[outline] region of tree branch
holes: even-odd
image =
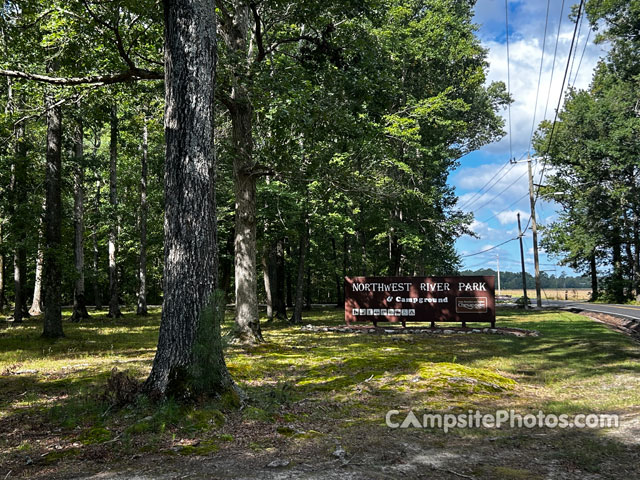
[[[57,85],[105,85],[143,80],[164,80],[164,72],[160,71],[153,71],[136,68],[116,73],[79,77],[55,77],[19,71],[0,69],[0,76],[12,78],[18,78],[30,80]]]

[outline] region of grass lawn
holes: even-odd
[[[127,478],[135,473],[141,478],[474,478],[478,479],[609,478],[640,478],[640,346],[627,337],[585,317],[566,312],[499,310],[498,325],[538,330],[540,337],[489,335],[379,335],[305,331],[296,326],[264,324],[265,344],[252,348],[228,345],[227,360],[230,372],[251,399],[241,410],[228,399],[197,405],[181,405],[172,400],[156,406],[144,399],[117,410],[100,399],[113,367],[143,380],[150,369],[158,334],[159,311],[141,319],[130,312],[117,321],[106,319],[106,312],[95,312],[92,320],[79,324],[64,323],[66,338],[54,342],[39,338],[43,323],[35,318],[16,328],[5,322],[0,328],[0,478],[84,478],[102,472],[101,478]],[[438,428],[391,429],[385,425],[385,413],[392,408],[403,412],[396,417],[401,421],[410,409],[421,418],[423,413],[465,413],[470,410],[491,413],[498,409],[513,409],[521,415],[539,412],[562,414],[616,413],[622,416],[620,429],[551,429],[547,428],[455,429],[446,434]],[[343,310],[325,309],[308,312],[306,322],[315,325],[343,324]]]

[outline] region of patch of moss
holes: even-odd
[[[324,434],[315,430],[312,430],[312,429],[305,432],[299,432],[295,434],[294,433],[294,438],[303,439],[309,439],[324,436]]]
[[[249,406],[243,410],[243,417],[248,420],[260,421],[264,422],[268,422],[270,423],[274,421],[272,414],[262,409],[257,407]]]
[[[97,426],[84,431],[77,439],[85,445],[90,445],[102,443],[107,441],[112,438],[112,433],[104,427]]]
[[[201,442],[197,445],[190,445],[184,446],[179,449],[177,453],[181,455],[190,455],[203,456],[218,451],[219,447],[214,440],[206,440]]]
[[[145,420],[141,421],[129,426],[125,429],[125,433],[130,434],[135,434],[133,435],[139,434],[146,433],[150,432],[154,430],[154,426],[152,422]]]
[[[433,392],[442,391],[453,394],[462,394],[492,392],[500,392],[513,389],[517,385],[515,381],[492,371],[487,369],[475,368],[455,363],[443,362],[441,363],[430,363],[425,365],[418,370],[419,379],[415,379],[413,383],[417,386],[421,384],[425,388]]]
[[[298,433],[300,433],[295,429],[289,426],[278,426],[276,429],[277,433],[286,437],[291,437]]]
[[[69,448],[69,449],[53,451],[48,453],[43,457],[46,464],[50,464],[54,463],[60,460],[73,456],[79,455],[82,451],[78,448]]]
[[[225,416],[220,410],[211,408],[203,408],[199,409],[193,409],[187,412],[186,412],[183,423],[198,430],[205,430],[211,428],[218,428],[224,425],[225,421]]]
[[[537,480],[542,478],[541,476],[529,470],[500,466],[495,467],[484,467],[480,473],[491,477],[492,478],[498,478],[506,480]]]
[[[220,396],[219,400],[219,404],[222,410],[233,410],[238,409],[241,405],[241,400],[237,392],[233,389],[229,389]]]

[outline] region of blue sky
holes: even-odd
[[[561,17],[561,1],[551,1],[538,100],[534,118],[534,110],[543,45],[547,2],[533,0],[523,1],[509,0],[509,49],[510,91],[514,99],[511,109],[511,134],[502,139],[462,158],[460,167],[450,175],[449,183],[454,186],[463,211],[473,211],[475,219],[472,228],[479,238],[464,236],[455,244],[463,260],[463,268],[496,268],[497,254],[500,259],[500,270],[520,271],[520,254],[518,241],[513,241],[483,254],[467,256],[493,247],[517,235],[517,213],[520,212],[523,228],[528,222],[530,213],[526,162],[504,167],[511,155],[517,159],[526,158],[533,125],[537,126],[543,118],[553,119],[560,92],[574,28],[574,23],[568,18],[573,2],[566,0]],[[507,56],[504,0],[478,0],[475,9],[475,21],[479,26],[478,36],[489,51],[487,59],[489,63],[488,81],[507,81]],[[597,60],[605,54],[604,47],[593,43],[594,36],[585,17],[577,43],[577,55],[572,63],[571,84],[578,88],[588,88]],[[536,206],[537,223],[545,225],[557,217],[557,205],[539,201]],[[542,250],[540,255],[541,269],[551,274],[565,272],[571,275],[576,274],[572,270],[557,265],[557,259],[547,256]],[[533,252],[530,230],[523,239],[527,272],[533,273]],[[535,183],[539,183],[541,166],[533,162]],[[555,66],[553,60],[557,37],[559,38]],[[507,119],[509,114],[505,109],[501,114]],[[557,35],[560,20],[560,36]],[[504,129],[510,130],[507,122]]]

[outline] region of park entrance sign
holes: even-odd
[[[456,276],[454,277],[345,277],[345,320],[348,325],[357,321],[380,322],[400,322],[404,325],[408,322],[431,322],[432,327],[438,322],[462,322],[463,327],[468,322],[489,322],[495,327],[495,291],[494,286],[495,276]]]

